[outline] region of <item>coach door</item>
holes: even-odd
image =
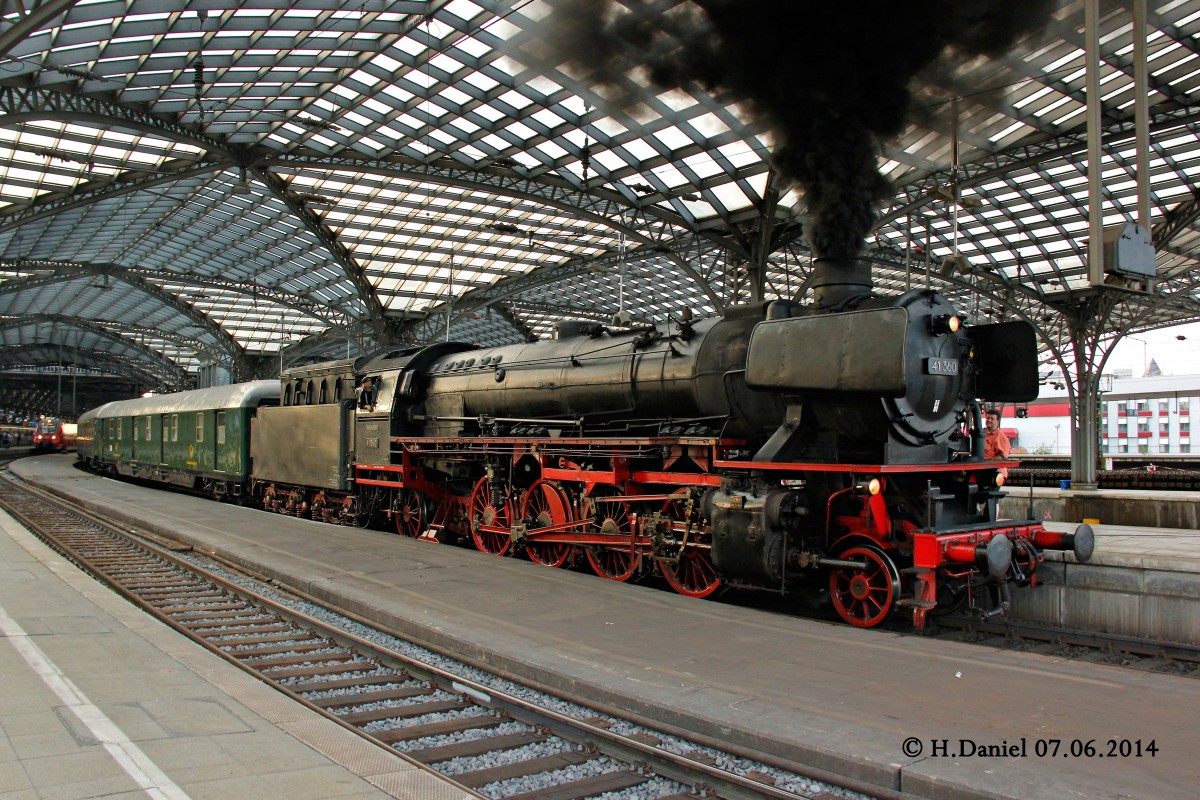
[[[161,465],[162,457],[161,429],[158,415],[147,415],[143,421],[143,443],[146,449],[145,464]]]

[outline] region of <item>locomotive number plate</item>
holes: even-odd
[[[957,375],[959,372],[959,363],[957,359],[937,358],[926,358],[926,374],[937,375]]]

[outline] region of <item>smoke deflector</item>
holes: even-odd
[[[1022,402],[1035,399],[1040,391],[1037,370],[1037,344],[1034,329],[1026,322],[1017,321],[971,326],[966,332],[974,347],[977,380],[976,389],[978,396],[988,401],[1003,402]]]

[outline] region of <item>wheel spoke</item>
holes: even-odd
[[[530,487],[525,496],[521,517],[532,533],[539,528],[563,525],[572,519],[569,499],[563,489],[553,482],[543,480],[539,480]],[[574,548],[567,543],[530,541],[526,543],[525,550],[531,561],[551,567],[561,567],[574,556]]]
[[[393,518],[397,533],[413,538],[420,536],[424,529],[425,520],[424,507],[424,498],[418,490],[402,490],[395,499],[393,509]]]
[[[873,545],[848,548],[837,557],[849,560],[863,560],[865,567],[861,570],[842,568],[834,569],[830,574],[830,592],[835,608],[844,620],[857,627],[873,627],[881,623],[891,613],[899,588],[899,573],[886,553]]]
[[[641,564],[641,554],[631,547],[630,508],[621,491],[615,487],[596,486],[591,496],[583,498],[588,505],[582,515],[592,518],[592,534],[600,533],[613,538],[613,546],[595,545],[586,548],[587,559],[594,572],[601,577],[620,582],[627,581],[637,573]]]
[[[681,594],[694,597],[708,597],[720,587],[721,582],[707,548],[694,546],[698,539],[702,541],[707,538],[701,531],[694,510],[689,518],[690,505],[683,499],[673,497],[664,503],[662,513],[671,519],[677,530],[682,526],[689,528],[689,544],[683,547],[675,564],[667,560],[659,560],[659,567],[664,577],[674,590]]]
[[[486,476],[478,481],[472,493],[470,503],[470,520],[472,536],[478,550],[497,555],[504,555],[511,547],[511,537],[508,530],[511,526],[511,505],[506,488],[503,502],[499,507],[492,505],[491,488]]]
[[[687,548],[680,556],[677,564],[673,565],[666,561],[659,562],[664,577],[674,590],[682,594],[694,597],[707,597],[715,591],[721,583],[707,551],[697,548]]]

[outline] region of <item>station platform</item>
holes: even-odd
[[[719,741],[761,748],[796,761],[923,798],[1147,798],[1192,800],[1200,783],[1200,727],[1194,722],[1200,685],[1195,679],[853,627],[688,598],[647,586],[617,584],[586,574],[363,530],[331,526],[99,478],[74,469],[68,456],[46,456],[20,460],[11,469],[30,482],[78,499],[94,511],[192,544],[416,638],[465,661],[515,675],[603,709],[623,709],[667,730],[691,729]],[[1118,754],[1141,741],[1143,756]],[[1057,756],[1037,754],[1059,742]]]
[[[1140,528],[1161,528],[1200,531],[1200,493],[1187,491],[1151,491],[1143,489],[1106,489],[1086,490],[1039,487],[1026,487],[1010,484],[1006,489],[1008,494],[1000,503],[1001,515],[1011,518],[1024,518],[1032,507],[1034,519],[1077,521],[1088,519],[1099,520],[1102,524]]]
[[[373,800],[379,798],[457,799],[470,796],[407,761],[318,716],[127,603],[50,550],[4,512],[0,510],[0,799],[17,800],[43,798],[154,797],[166,800],[224,798]]]
[[[1015,487],[1001,505],[1001,515],[1008,518],[1034,518],[1052,530],[1072,531],[1081,521],[1090,521],[1097,532],[1097,549],[1087,564],[1076,563],[1072,554],[1049,551],[1038,575],[1040,591],[1013,593],[1013,619],[1169,642],[1200,644],[1200,531],[1189,525],[1172,526],[1165,523],[1194,523],[1200,504],[1200,495],[1194,493],[1112,489],[1085,491]],[[1132,523],[1127,520],[1162,520],[1150,525]]]

